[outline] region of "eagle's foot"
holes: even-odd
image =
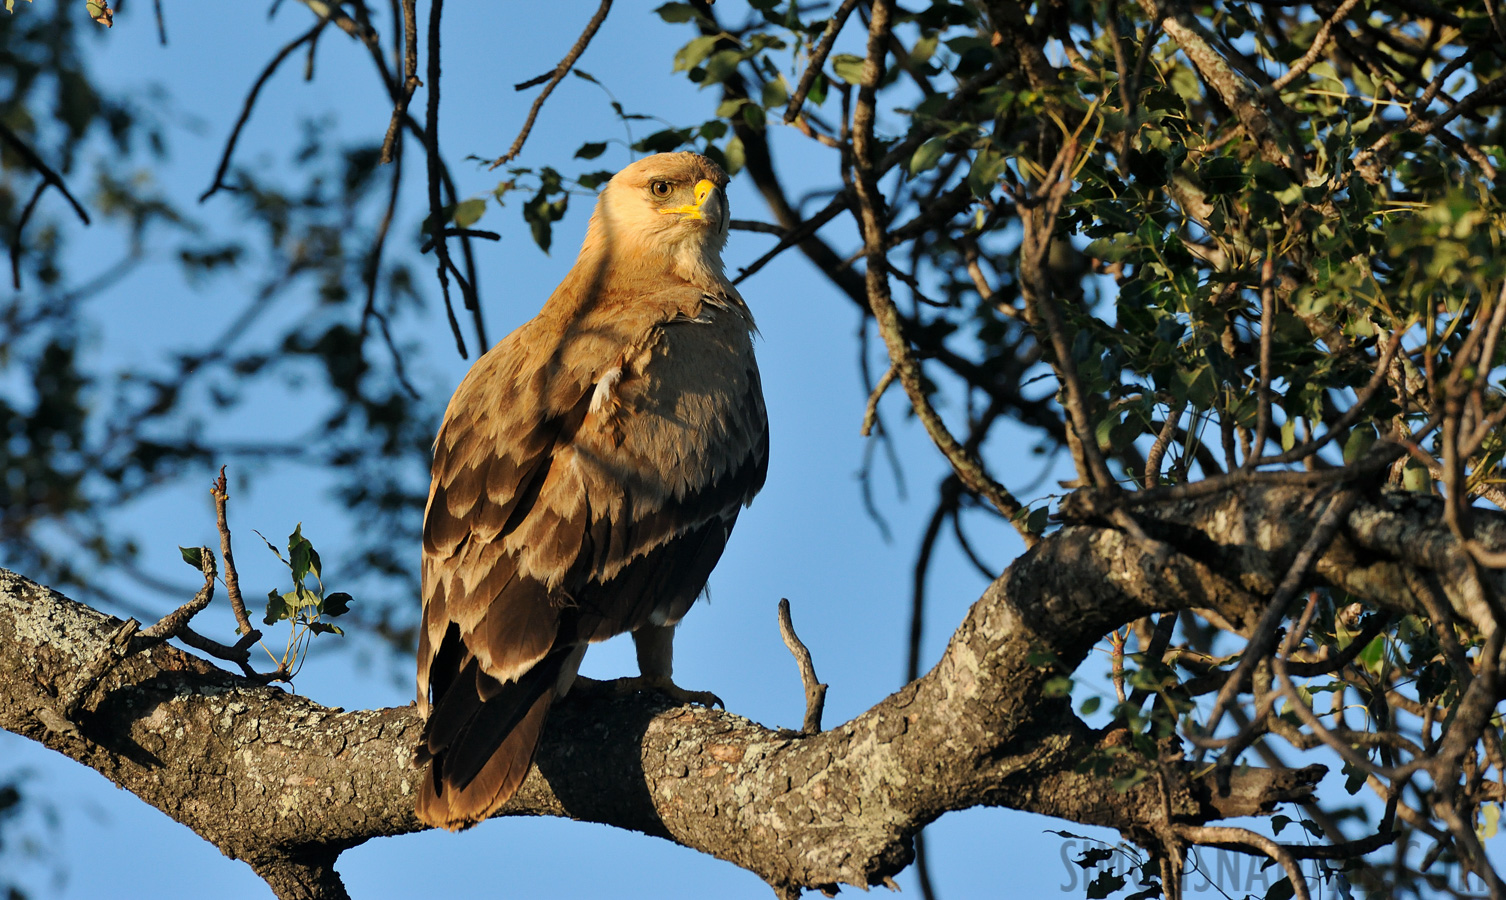
[[[636,693],[642,691],[655,691],[665,695],[681,704],[695,704],[704,706],[725,708],[724,702],[713,692],[688,690],[678,686],[667,676],[640,675],[635,677],[627,677],[608,682],[598,683],[620,694]]]

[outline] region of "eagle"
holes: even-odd
[[[633,634],[641,675],[618,683],[621,689],[653,688],[684,702],[715,702],[714,694],[682,690],[671,681],[673,629],[704,590],[739,514],[765,482],[769,449],[766,411],[753,348],[754,317],[724,272],[720,254],[728,234],[727,174],[701,154],[682,152],[647,156],[617,173],[601,191],[577,260],[540,312],[478,359],[454,393],[437,436],[423,531],[422,614],[417,661],[417,705],[425,721],[416,758],[424,772],[415,803],[418,817],[429,825],[458,831],[478,823],[512,798],[529,769],[551,706],[571,688],[587,645],[628,631]]]

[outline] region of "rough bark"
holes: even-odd
[[[848,723],[815,735],[769,729],[725,711],[672,706],[661,696],[572,695],[553,716],[534,771],[503,815],[555,815],[606,823],[674,841],[752,870],[786,897],[808,887],[880,884],[910,863],[914,833],[945,812],[982,804],[1033,811],[1153,839],[1172,825],[1267,812],[1277,803],[1309,797],[1323,768],[1236,771],[1226,790],[1177,761],[1123,794],[1113,789],[1102,750],[1111,736],[1087,728],[1046,683],[1075,669],[1100,637],[1115,627],[1159,610],[1210,609],[1242,628],[1254,622],[1327,498],[1315,488],[1248,484],[1190,499],[1168,498],[1130,510],[1144,533],[1133,535],[1096,521],[1093,497],[1063,506],[1084,521],[1064,527],[1018,559],[977,601],[934,669]],[[120,622],[0,569],[0,727],[36,740],[97,770],[256,870],[281,898],[344,898],[333,864],[340,852],[372,837],[414,831],[412,750],[421,725],[412,707],[345,712],[233,675],[176,648],[162,645],[129,656],[108,672],[69,721],[61,703],[73,676],[105,648]],[[1462,559],[1433,502],[1387,494],[1360,502],[1314,576],[1377,604],[1414,608],[1404,575],[1408,567],[1446,573]],[[1489,546],[1506,546],[1506,524],[1483,514],[1476,534]],[[1466,588],[1450,582],[1449,598],[1467,619],[1473,611]]]

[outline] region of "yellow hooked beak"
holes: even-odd
[[[689,218],[700,220],[705,220],[703,208],[707,201],[715,191],[716,186],[711,180],[701,179],[694,187],[694,203],[670,208],[659,209],[660,214],[679,214]]]

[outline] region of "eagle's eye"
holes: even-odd
[[[658,180],[660,181],[654,181],[651,185],[651,191],[656,197],[663,198],[670,196],[673,188],[669,181]]]

